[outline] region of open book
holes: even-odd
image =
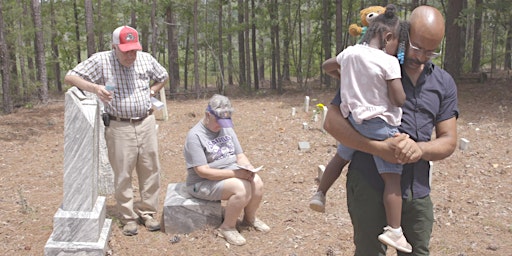
[[[264,166],[260,166],[256,168],[252,169],[250,169],[244,166],[238,165],[237,166],[238,168],[248,170],[252,172],[256,172],[260,171],[263,167]]]

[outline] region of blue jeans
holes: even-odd
[[[394,134],[399,133],[397,127],[390,125],[382,119],[377,117],[369,120],[365,120],[360,124],[356,123],[350,114],[348,118],[354,128],[365,137],[375,140],[384,140],[390,137],[394,137]],[[377,169],[379,173],[391,173],[402,174],[402,164],[395,164],[384,161],[383,159],[377,156],[373,156]],[[347,160],[351,160],[352,156],[355,150],[353,149],[339,144],[337,152],[343,159]]]

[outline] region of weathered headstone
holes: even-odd
[[[164,88],[163,86],[159,93],[160,97],[159,101],[163,103],[163,106],[159,109],[155,109],[154,116],[155,114],[155,119],[158,120],[167,121],[168,119],[168,112],[166,102],[165,86]]]
[[[298,143],[298,147],[300,151],[306,152],[310,150],[310,146],[309,142],[303,141]]]
[[[63,184],[64,190],[63,203],[54,216],[53,231],[45,246],[44,255],[105,255],[108,248],[108,241],[111,230],[111,220],[106,218],[106,198],[98,195],[98,177],[100,157],[99,141],[100,135],[100,124],[98,101],[92,97],[88,97],[75,87],[73,87],[66,92],[65,101],[64,155],[64,180]]]
[[[328,109],[326,106],[323,106],[322,115],[321,130],[321,131],[325,133],[326,132],[324,128],[324,125]]]
[[[467,150],[467,149],[469,145],[469,140],[464,138],[460,138],[459,145],[459,149],[463,151],[466,150]]]
[[[321,180],[326,168],[324,165],[319,165],[318,167],[317,174],[317,178],[319,182]]]
[[[305,112],[309,112],[310,97],[309,96],[305,96],[304,103],[304,110]]]

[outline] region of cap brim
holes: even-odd
[[[226,118],[222,119],[217,118],[217,123],[223,128],[231,128],[233,127],[233,123],[231,119],[230,118]]]
[[[142,50],[142,48],[139,42],[134,42],[136,43],[131,43],[119,44],[118,46],[120,51],[125,52],[135,50]]]

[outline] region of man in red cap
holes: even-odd
[[[160,230],[159,220],[154,219],[158,209],[160,184],[160,168],[155,118],[152,114],[151,97],[164,86],[168,78],[168,72],[148,53],[142,51],[138,33],[135,29],[128,26],[121,26],[112,33],[112,50],[96,53],[68,72],[64,79],[65,83],[95,94],[104,104],[103,120],[105,124],[105,138],[108,150],[108,157],[114,173],[115,197],[123,226],[123,234],[129,236],[138,234],[138,220],[150,231]],[[132,169],[136,170],[139,181],[140,201],[134,202],[132,183]]]
[[[113,31],[113,44],[118,45],[119,49],[123,52],[126,52],[134,50],[142,50],[142,48],[139,41],[138,33],[134,28],[127,26],[122,26]]]

